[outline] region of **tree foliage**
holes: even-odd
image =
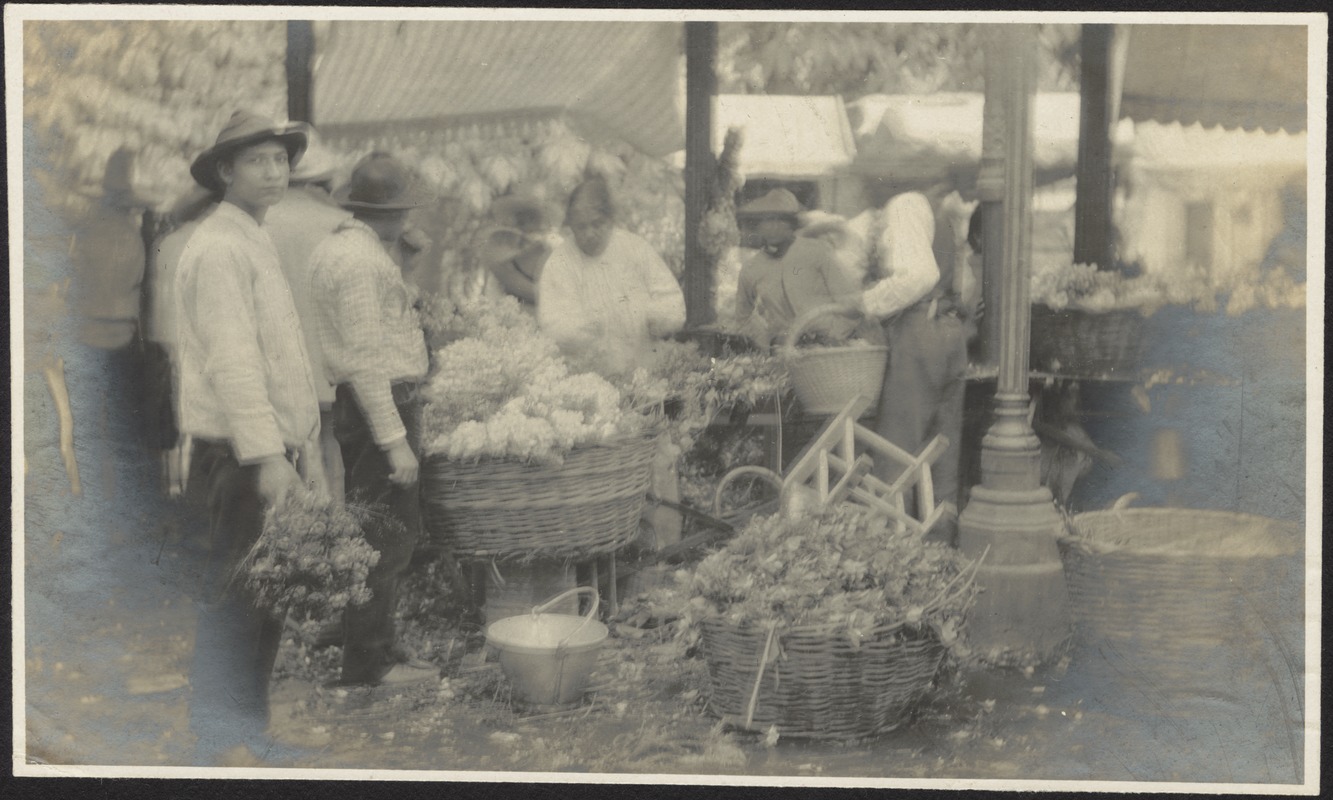
[[[981,91],[984,84],[983,26],[973,23],[852,23],[738,22],[719,24],[718,88],[722,93],[839,94],[850,100],[872,93],[926,93],[940,91]],[[1043,24],[1039,30],[1040,54],[1039,89],[1073,91],[1078,85],[1079,25]]]

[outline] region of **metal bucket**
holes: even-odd
[[[543,604],[533,608],[532,613],[502,619],[490,624],[486,630],[487,642],[498,650],[501,668],[513,687],[516,700],[527,705],[556,706],[573,704],[580,700],[609,631],[605,625],[594,619],[599,606],[599,597],[594,587],[579,587],[560,594]],[[579,592],[592,592],[593,602],[586,616],[541,613],[546,609]]]

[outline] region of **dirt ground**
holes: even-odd
[[[707,710],[707,669],[702,657],[687,658],[666,631],[612,627],[583,705],[571,710],[536,713],[516,707],[497,663],[447,619],[430,617],[430,602],[408,608],[403,636],[422,656],[446,668],[441,683],[390,696],[333,687],[339,650],[311,650],[292,630],[280,655],[273,695],[272,737],[290,749],[278,762],[243,761],[234,766],[489,772],[650,774],[684,776],[785,776],[831,778],[1153,781],[1283,784],[1299,782],[1304,763],[1297,677],[1258,676],[1248,687],[1228,686],[1209,693],[1169,693],[1155,677],[1086,647],[1077,647],[1054,665],[1032,671],[979,669],[962,673],[900,729],[858,744],[820,743],[725,730]],[[29,760],[54,764],[165,766],[194,764],[193,738],[186,723],[194,616],[182,544],[160,530],[157,535],[119,533],[81,539],[28,537],[25,689]]]

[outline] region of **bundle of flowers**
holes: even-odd
[[[215,135],[236,108],[250,108],[279,117],[285,108],[286,82],[283,65],[286,43],[284,22],[252,20],[49,20],[25,24],[24,112],[43,153],[49,154],[50,171],[37,173],[51,206],[77,216],[88,211],[89,196],[97,196],[110,159],[123,146],[137,154],[132,178],[136,193],[161,209],[195,185],[187,169],[194,156],[213,143]]]
[[[332,619],[348,605],[362,605],[372,598],[365,581],[371,568],[377,564],[381,555],[365,540],[363,532],[371,525],[389,526],[402,524],[373,507],[350,503],[338,505],[303,488],[294,488],[267,511],[261,535],[236,568],[234,580],[239,579],[252,595],[257,605],[280,615],[290,615],[299,622],[322,623]]]
[[[1146,274],[1130,277],[1117,270],[1101,270],[1094,264],[1038,265],[1033,270],[1031,288],[1032,302],[1057,310],[1069,308],[1097,313],[1116,310],[1137,309],[1148,315],[1167,304],[1191,305],[1209,312],[1223,303],[1228,313],[1237,314],[1256,308],[1280,309],[1303,308],[1305,304],[1306,284],[1297,281],[1284,269],[1257,270],[1222,281],[1214,280],[1203,267],[1186,268],[1163,274]]]
[[[717,358],[705,355],[695,342],[662,341],[656,344],[644,366],[636,370],[622,386],[625,392],[648,403],[657,398],[669,402],[670,414],[664,424],[665,434],[680,454],[688,452],[694,445],[699,435],[725,409],[750,409],[763,399],[780,394],[787,389],[788,380],[782,360],[766,353],[743,353]]]
[[[828,626],[845,631],[854,642],[869,636],[874,629],[894,625],[919,631],[932,630],[942,645],[958,659],[968,653],[962,633],[963,620],[975,597],[975,563],[970,563],[955,549],[907,532],[896,532],[884,523],[855,509],[842,508],[814,517],[754,517],[743,531],[699,564],[689,584],[690,598],[683,613],[682,635],[689,641],[698,640],[702,621],[715,618],[737,626]]]
[[[512,297],[461,304],[450,315],[438,315],[433,324],[441,336],[458,336],[433,352],[433,374],[423,389],[423,451],[457,461],[475,460],[484,456],[557,463],[575,447],[600,443],[645,431],[652,420],[642,412],[651,401],[621,390],[596,373],[573,371],[554,342],[540,333],[533,318],[522,311]]]

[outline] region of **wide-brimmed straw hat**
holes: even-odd
[[[804,210],[794,194],[790,190],[778,188],[740,207],[736,212],[738,217],[760,218],[767,217],[787,217],[795,220]]]
[[[219,134],[213,146],[199,155],[191,165],[191,174],[199,184],[215,192],[220,192],[226,189],[217,172],[218,162],[224,157],[246,147],[271,139],[276,139],[286,147],[290,166],[294,168],[299,162],[307,146],[308,139],[305,125],[301,123],[277,123],[261,115],[247,111],[236,111]]]
[[[348,183],[333,193],[333,200],[342,207],[352,210],[385,211],[407,210],[431,203],[433,199],[420,177],[399,159],[387,153],[377,152],[364,157],[354,168]]]

